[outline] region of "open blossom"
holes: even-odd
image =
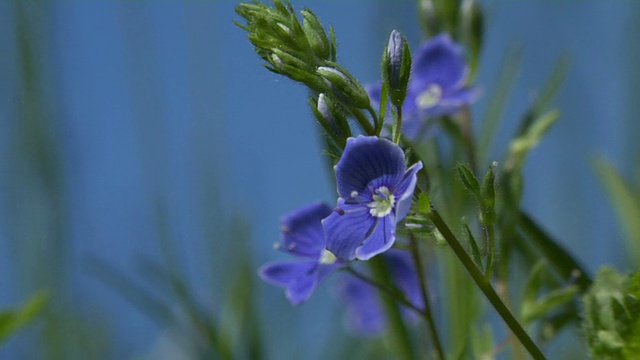
[[[389,140],[372,136],[360,136],[348,139],[342,157],[335,168],[339,198],[336,210],[323,221],[327,245],[327,249],[342,261],[349,261],[354,259],[367,260],[376,255],[389,249],[395,242],[396,224],[406,216],[409,211],[417,179],[417,173],[422,167],[421,161],[406,170],[405,157],[401,148]]]
[[[403,132],[409,137],[414,139],[424,133],[427,117],[455,114],[462,106],[472,103],[476,99],[478,90],[464,86],[468,70],[463,56],[461,47],[454,42],[448,34],[439,34],[421,45],[413,54],[412,68],[406,97],[402,107],[403,113]],[[379,105],[381,93],[381,84],[366,88],[374,107]]]
[[[281,223],[282,243],[276,247],[302,259],[295,261],[286,261],[269,263],[260,268],[259,275],[266,281],[286,288],[286,296],[292,304],[297,305],[307,300],[320,282],[329,274],[342,265],[331,252],[325,250],[325,240],[321,220],[329,215],[332,210],[324,203],[313,203],[292,212],[283,217]]]
[[[386,315],[380,300],[378,290],[374,286],[350,274],[344,278],[339,289],[339,296],[345,304],[346,325],[349,330],[359,335],[366,336],[375,336],[385,331],[387,327]],[[393,249],[381,255],[385,261],[393,282],[404,295],[409,302],[421,310],[424,306],[420,290],[419,278],[412,260],[409,254],[403,251]],[[415,313],[412,309],[402,306],[401,311],[406,320],[418,319]]]

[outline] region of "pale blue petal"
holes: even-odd
[[[284,262],[275,262],[266,264],[259,269],[259,274],[262,279],[272,284],[280,286],[287,287],[293,284],[301,277],[309,277],[315,269],[317,265],[317,261],[286,261]]]

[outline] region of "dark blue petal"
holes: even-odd
[[[394,142],[373,136],[360,136],[356,138],[348,138],[344,153],[335,168],[336,174],[338,193],[347,203],[370,202],[372,193],[377,187],[385,185],[390,188],[397,184],[404,175],[405,167],[405,159],[403,151]],[[354,193],[358,196],[353,197]]]
[[[337,258],[343,261],[350,261],[356,258],[356,249],[365,241],[377,224],[378,220],[369,213],[369,209],[366,205],[356,204],[354,205],[346,204],[341,197],[338,201],[338,207],[342,210],[339,212],[334,212],[322,221],[325,233],[327,244],[327,249],[333,253]]]
[[[423,166],[422,162],[418,162],[406,171],[405,176],[396,189],[395,188],[394,194],[396,198],[396,208],[395,212],[396,216],[396,221],[401,221],[408,213],[410,209],[413,195],[417,180],[417,173]]]
[[[465,79],[467,69],[462,54],[461,48],[452,41],[451,37],[447,34],[440,34],[422,45],[414,54],[412,72],[411,86],[413,90],[419,92],[425,89],[430,84],[437,84],[445,91],[450,88],[457,88],[461,86]]]
[[[283,250],[298,256],[306,257],[316,259],[325,247],[325,240],[321,220],[328,216],[331,212],[331,208],[323,203],[313,203],[293,211],[282,218],[281,223]]]
[[[360,260],[369,260],[370,258],[387,250],[392,246],[395,240],[396,221],[393,213],[392,213],[379,219],[377,226],[368,238],[364,242],[361,246],[356,249],[356,257]]]

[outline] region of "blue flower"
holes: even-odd
[[[403,132],[410,138],[414,140],[426,131],[426,117],[455,114],[462,106],[472,103],[477,97],[478,93],[474,88],[465,87],[465,82],[468,70],[463,56],[461,47],[454,42],[448,34],[439,34],[421,45],[413,55],[412,71],[405,101],[402,106],[403,114]],[[379,106],[382,86],[378,84],[367,88],[373,107]]]
[[[387,329],[387,322],[384,309],[380,301],[378,291],[375,287],[353,275],[349,275],[344,278],[339,289],[339,297],[345,304],[346,326],[350,331],[363,336],[377,336]],[[390,272],[391,278],[399,290],[404,294],[406,299],[416,307],[420,309],[424,309],[424,303],[421,295],[419,279],[414,264],[408,253],[392,249],[382,255]],[[415,311],[404,306],[400,309],[406,321],[413,321],[417,319]]]
[[[320,282],[333,271],[343,265],[331,252],[325,250],[325,240],[321,220],[331,213],[331,208],[322,203],[313,203],[292,212],[284,216],[281,222],[282,244],[278,244],[277,248],[303,259],[296,261],[289,261],[269,263],[260,268],[259,273],[262,279],[270,283],[286,288],[286,296],[292,304],[297,305],[307,300]]]
[[[416,173],[422,168],[422,163],[418,162],[410,168],[406,169],[404,153],[401,148],[391,141],[373,136],[361,136],[347,139],[346,149],[335,168],[339,196],[337,210],[322,221],[327,243],[327,249],[343,262],[355,259],[366,260],[390,248],[395,240],[396,224],[406,216],[410,209],[413,194],[417,179]]]

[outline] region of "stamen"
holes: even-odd
[[[333,210],[335,211],[341,216],[345,214],[345,212],[342,208],[338,207],[337,207]]]
[[[354,190],[355,191],[352,191],[350,195],[352,198],[356,198],[358,196],[358,192]]]

